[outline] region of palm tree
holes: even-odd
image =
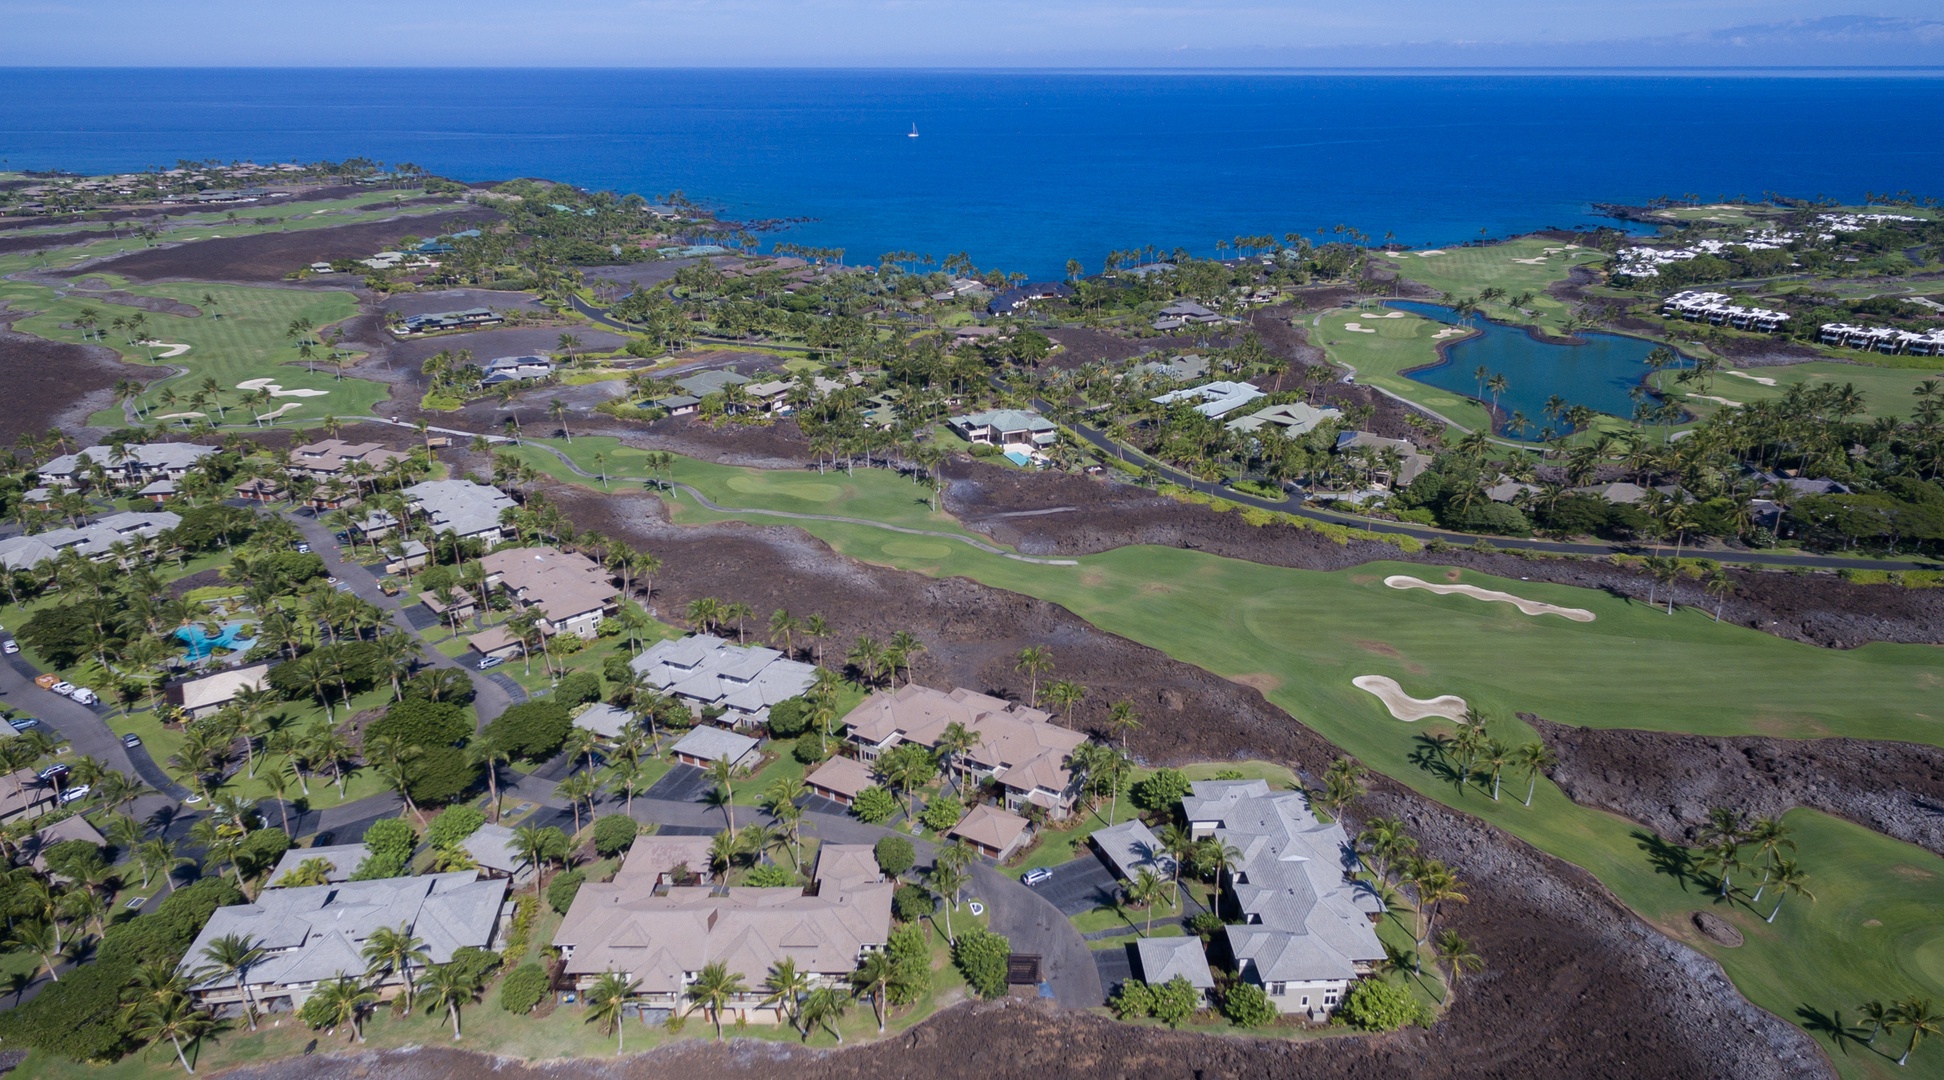
[[[1886,1005],[1882,1000],[1872,999],[1862,1003],[1858,1008],[1862,1023],[1870,1027],[1870,1034],[1865,1046],[1873,1045],[1874,1041],[1893,1022],[1894,1005]]]
[[[131,1034],[147,1043],[167,1039],[172,1044],[185,1073],[194,1074],[194,1069],[186,1056],[185,1043],[194,1043],[214,1027],[213,1020],[194,1006],[186,996],[178,993],[165,998],[144,1000],[131,1012]]]
[[[1072,710],[1086,695],[1087,689],[1084,685],[1068,680],[1059,680],[1048,685],[1049,702],[1067,722],[1071,727],[1072,719]]]
[[[895,972],[893,961],[887,952],[875,951],[865,955],[857,968],[850,976],[855,994],[871,997],[880,1035],[885,1032],[885,995]]]
[[[60,981],[55,958],[64,950],[57,923],[52,919],[22,919],[16,920],[6,939],[8,945],[39,956],[51,979],[56,982]]]
[[[891,638],[886,651],[904,667],[907,686],[912,680],[911,662],[918,656],[928,651],[923,642],[908,631],[898,630]],[[896,673],[895,664],[892,674],[895,679]]]
[[[711,762],[707,774],[719,789],[720,803],[731,832],[735,829],[733,810],[733,793],[732,782],[734,775],[734,765],[726,758],[718,758]]]
[[[610,970],[601,975],[587,994],[588,1010],[588,1022],[599,1024],[604,1032],[617,1035],[617,1055],[623,1052],[625,1044],[625,1026],[622,1022],[628,1000],[640,986],[639,980],[630,980],[627,975]]]
[[[927,883],[932,892],[945,902],[946,933],[949,943],[957,943],[951,916],[957,909],[961,892],[969,881],[969,875],[964,864],[959,860],[945,857],[947,851],[961,850],[956,844],[940,850],[927,877]]]
[[[1758,904],[1783,850],[1795,851],[1796,845],[1790,835],[1790,829],[1774,818],[1761,818],[1751,824],[1745,834],[1745,842],[1755,847],[1762,859],[1763,879],[1751,901]]]
[[[1787,896],[1793,893],[1813,902],[1815,897],[1805,886],[1808,875],[1798,867],[1795,861],[1786,859],[1778,862],[1774,868],[1769,883],[1778,889],[1778,897],[1772,910],[1765,920],[1768,924],[1773,922]]]
[[[571,445],[571,433],[566,422],[568,408],[565,402],[558,398],[554,398],[549,401],[548,410],[549,414],[561,425],[561,430],[567,442]]]
[[[831,630],[825,618],[820,614],[813,614],[804,621],[803,632],[813,639],[816,643],[815,650],[815,660],[817,665],[821,666],[823,659],[823,640],[831,635]]]
[[[563,856],[566,850],[565,838],[557,828],[527,824],[517,827],[514,834],[514,846],[524,859],[532,863],[540,874],[539,887],[544,889],[546,864]]]
[[[779,645],[786,658],[795,657],[792,646],[794,635],[803,629],[801,622],[790,614],[786,609],[778,608],[771,616],[768,626],[769,635],[772,645]]]
[[[162,837],[156,837],[142,843],[134,852],[135,858],[142,868],[144,888],[147,888],[153,876],[158,874],[171,879],[174,870],[178,867],[189,864],[192,860],[179,856],[174,843]]]
[[[1054,665],[1050,650],[1042,646],[1030,646],[1023,649],[1017,654],[1015,670],[1021,673],[1028,674],[1031,681],[1029,707],[1037,708],[1037,684],[1041,675],[1052,670]]]
[[[1439,933],[1434,943],[1434,953],[1437,959],[1446,969],[1449,984],[1454,988],[1463,974],[1477,972],[1483,968],[1483,960],[1473,949],[1472,945],[1455,931],[1447,929]]]
[[[1498,802],[1500,795],[1502,774],[1507,765],[1512,762],[1513,751],[1499,740],[1487,739],[1479,754],[1484,765],[1481,771],[1489,775],[1492,787],[1492,799]]]
[[[556,785],[556,794],[568,800],[574,816],[576,836],[581,830],[581,807],[585,802],[591,819],[593,811],[593,803],[598,799],[603,787],[592,773],[581,770]]]
[[[1521,746],[1517,752],[1516,759],[1518,766],[1527,773],[1529,782],[1528,791],[1523,804],[1530,808],[1536,789],[1536,778],[1545,770],[1558,764],[1558,754],[1543,742],[1534,741]]]
[[[483,766],[488,783],[492,810],[492,820],[497,823],[500,817],[501,805],[497,784],[499,769],[502,765],[509,765],[512,759],[510,752],[486,735],[482,734],[474,738],[468,746],[474,762]]]
[[[1898,1061],[1899,1066],[1906,1066],[1911,1054],[1924,1037],[1944,1033],[1944,1016],[1935,1011],[1932,999],[1912,995],[1891,1007],[1892,1021],[1897,1027],[1910,1029],[1910,1041]]]
[[[1154,906],[1161,896],[1162,881],[1152,868],[1142,867],[1135,878],[1127,882],[1124,891],[1128,903],[1132,906],[1144,908],[1146,913],[1146,926],[1144,936],[1152,936],[1152,923]]]
[[[1136,713],[1131,701],[1123,700],[1113,704],[1110,708],[1106,721],[1109,735],[1119,735],[1122,751],[1126,750],[1127,737],[1129,733],[1142,727],[1142,722]]]
[[[364,1038],[359,1024],[366,1009],[377,1000],[377,995],[357,980],[347,975],[341,975],[337,978],[321,984],[313,995],[313,1000],[322,1001],[318,1007],[331,1028],[347,1027],[351,1033],[348,1041],[362,1042]]]
[[[1192,856],[1197,842],[1192,834],[1192,830],[1174,822],[1169,822],[1156,835],[1161,851],[1168,855],[1171,865],[1171,884],[1177,908],[1181,905],[1179,880],[1183,863]]]
[[[209,963],[196,971],[194,978],[199,982],[216,977],[232,978],[242,991],[249,1025],[252,1031],[257,1030],[255,1002],[248,980],[249,970],[263,957],[263,951],[251,937],[233,933],[216,938],[203,950],[202,956]]]
[[[693,1002],[689,1011],[699,1008],[705,1009],[714,1024],[718,1041],[722,1038],[722,1010],[727,1007],[733,998],[745,990],[742,975],[730,973],[722,962],[715,962],[704,966],[688,989],[688,993]]]
[[[1420,932],[1416,939],[1420,948],[1424,945],[1444,902],[1468,903],[1469,897],[1462,891],[1466,885],[1442,863],[1436,860],[1425,860],[1414,866],[1411,881],[1417,893]]]
[[[425,942],[412,934],[408,924],[401,923],[397,928],[377,927],[366,940],[362,953],[370,965],[366,973],[367,977],[393,970],[402,976],[405,984],[404,1005],[407,1011],[411,1011],[415,990],[413,965],[424,966],[429,964],[430,956],[425,947]]]
[[[966,755],[983,741],[982,735],[975,730],[968,728],[961,722],[953,721],[947,725],[935,742],[935,749],[942,759],[949,761],[954,773],[954,786],[960,794],[964,794],[964,775]]]
[[[806,1042],[811,1027],[822,1027],[834,1036],[840,1046],[844,1040],[838,1026],[849,1007],[852,997],[833,987],[823,986],[812,990],[804,1001],[801,1012],[803,1024],[803,1036]]]
[[[794,958],[786,957],[772,966],[764,984],[769,993],[763,1000],[763,1004],[775,1004],[794,1029],[804,1031],[800,1023],[802,999],[809,991],[809,976],[798,968]]]

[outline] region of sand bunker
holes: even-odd
[[[1443,339],[1449,337],[1462,335],[1466,333],[1466,329],[1455,327],[1449,327],[1438,331],[1433,336],[1434,341]]]
[[[1345,324],[1344,329],[1351,332],[1368,333],[1377,333],[1376,329],[1363,327],[1358,322],[1349,322]]]
[[[260,378],[245,381],[237,384],[237,389],[248,391],[267,390],[273,398],[289,397],[308,398],[326,396],[330,391],[302,388],[286,390],[273,380]]]
[[[1532,265],[1545,265],[1548,260],[1543,256],[1538,257],[1524,258],[1515,258],[1510,261],[1517,263]]]
[[[1741,408],[1743,403],[1720,397],[1695,393],[1691,393],[1686,396],[1692,399],[1710,402],[1728,407]]]
[[[1360,317],[1366,320],[1406,318],[1406,313],[1399,311],[1390,311],[1382,314],[1369,314]]]
[[[1554,614],[1577,622],[1593,622],[1596,615],[1584,609],[1566,608],[1526,599],[1508,593],[1483,589],[1465,584],[1435,584],[1407,575],[1393,575],[1384,579],[1384,585],[1396,589],[1423,589],[1439,595],[1455,594],[1485,601],[1509,603],[1526,615]]]
[[[156,415],[153,419],[162,420],[191,419],[202,418],[206,416],[205,412],[192,411],[190,412],[180,412]]]
[[[1446,252],[1437,248],[1428,250],[1417,252],[1418,257],[1429,257],[1442,255]]]
[[[1724,372],[1729,375],[1749,380],[1765,386],[1773,386],[1777,385],[1775,378],[1752,375],[1742,371],[1730,369]]]
[[[1389,677],[1373,675],[1362,675],[1351,680],[1354,686],[1379,698],[1394,718],[1407,723],[1434,717],[1456,720],[1463,719],[1468,707],[1464,699],[1455,695],[1443,695],[1428,699],[1419,699],[1406,694],[1398,683]]]
[[[256,420],[273,420],[280,417],[291,410],[301,408],[301,403],[295,402],[289,402],[272,411],[256,415]]]
[[[166,359],[182,355],[191,350],[190,344],[158,342],[152,340],[144,343],[151,347],[160,347],[162,351],[154,355],[158,359]]]

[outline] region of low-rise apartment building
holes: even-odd
[[[1039,806],[1052,820],[1064,820],[1074,809],[1084,777],[1069,765],[1073,752],[1088,740],[1084,734],[1055,725],[1046,712],[961,688],[945,692],[911,683],[894,691],[875,692],[843,719],[847,738],[860,758],[869,761],[901,742],[914,742],[935,750],[949,726],[959,724],[976,737],[976,743],[963,754],[962,766],[974,777],[992,779],[1004,789],[1006,810],[1019,813],[1027,804]]]

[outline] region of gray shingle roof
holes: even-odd
[[[633,671],[650,675],[659,689],[704,704],[716,704],[753,716],[766,716],[768,707],[807,691],[815,681],[815,666],[784,658],[778,650],[733,645],[713,636],[698,634],[679,640],[658,642],[631,661]]]

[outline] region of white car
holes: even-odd
[[[4,642],[0,642],[0,653],[11,655],[19,653],[20,648],[16,640],[7,637]]]
[[[1022,883],[1030,887],[1039,885],[1051,879],[1053,875],[1052,869],[1041,867],[1029,870],[1022,874],[1020,879]]]
[[[505,658],[494,656],[487,656],[480,660],[476,665],[477,669],[483,671],[499,666],[505,662]]]
[[[84,798],[91,792],[91,786],[83,784],[68,788],[60,794],[60,803],[65,804],[74,802]]]
[[[84,687],[74,687],[68,692],[68,696],[75,701],[86,706],[92,706],[98,703],[99,698],[91,689]]]
[[[58,681],[48,688],[50,691],[63,696],[70,696],[76,688],[74,684],[64,681]]]

